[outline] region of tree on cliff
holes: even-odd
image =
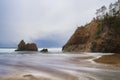
[[[101,8],[96,10],[97,19],[102,19],[105,14],[107,9],[106,6],[102,6]]]
[[[110,15],[108,16],[120,16],[120,0],[116,1],[118,2],[112,3],[109,5],[109,9],[107,13],[107,9],[106,6],[102,6],[101,8],[96,10],[96,18],[99,19],[104,19],[104,18],[106,15],[106,13]]]
[[[109,12],[110,16],[117,16],[118,15],[120,11],[119,10],[119,3],[117,2],[113,4],[111,3],[109,6]]]
[[[107,9],[106,6],[102,6],[101,9],[102,15],[105,15]]]

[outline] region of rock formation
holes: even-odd
[[[47,53],[48,51],[48,49],[43,49],[39,52],[42,52]]]
[[[27,43],[27,44],[23,41],[25,40],[21,40],[19,44],[18,43],[18,47],[16,51],[38,51],[37,45],[34,43]]]
[[[19,44],[18,45],[18,49],[16,50],[21,50],[19,51],[25,50],[25,45],[26,45],[24,41],[25,40],[21,40]]]
[[[101,52],[110,53],[108,52],[113,53],[120,53],[120,17],[119,17],[113,16],[115,17],[110,17],[106,19],[100,20],[94,20],[92,21],[88,24],[83,27],[78,27],[74,34],[72,36],[69,40],[63,47],[63,51],[72,52]]]

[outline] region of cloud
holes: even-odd
[[[47,42],[51,43],[54,41],[56,44],[58,41],[58,39],[61,45],[65,44],[65,43],[68,39],[72,33],[73,33],[77,26],[83,25],[87,23],[95,16],[94,14],[97,8],[101,7],[104,3],[104,5],[108,5],[110,3],[115,1],[113,0],[83,0],[85,1],[77,0],[1,0],[0,3],[0,12],[1,10],[0,17],[0,43],[5,44],[16,44],[20,41],[18,40],[24,39],[24,40],[32,42],[32,41],[36,41],[39,43],[37,44],[42,44],[42,41],[40,42],[37,41],[39,40],[44,40]],[[58,38],[57,40],[54,40],[55,37],[47,37],[49,36],[53,36],[51,35],[56,34]],[[47,38],[47,41],[46,40]]]

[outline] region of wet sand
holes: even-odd
[[[120,67],[120,54],[113,54],[111,55],[104,55],[99,58],[95,59],[93,60],[98,63],[109,64],[115,66]]]
[[[1,77],[0,76],[0,80],[60,80],[58,78],[50,76],[46,74],[42,73],[29,72],[25,73],[27,72],[21,72],[19,73],[18,71],[17,73],[13,73],[13,74]]]
[[[116,66],[112,67],[108,66],[110,65],[103,64],[99,63],[101,64],[94,63],[92,60],[100,56],[105,55],[100,53],[96,54],[92,53],[78,54],[41,54],[18,54],[14,53],[12,54],[1,54],[0,57],[0,80],[120,80],[120,75],[119,77],[120,72],[120,68],[116,68]],[[107,54],[110,55],[111,57],[111,54]],[[117,56],[119,55],[114,55]]]
[[[55,80],[53,79],[48,78],[41,76],[36,76],[29,74],[25,74],[27,75],[19,76],[19,75],[8,77],[4,78],[6,77],[2,78],[0,78],[0,80]]]

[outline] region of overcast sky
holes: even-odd
[[[92,19],[95,15],[96,9],[100,8],[102,5],[106,5],[107,6],[112,2],[118,1],[116,0],[0,0],[0,47],[16,47],[16,46],[21,39],[23,39],[27,42],[36,42],[39,47],[62,47],[67,41],[73,33],[75,29],[79,26],[83,25],[91,21]]]

